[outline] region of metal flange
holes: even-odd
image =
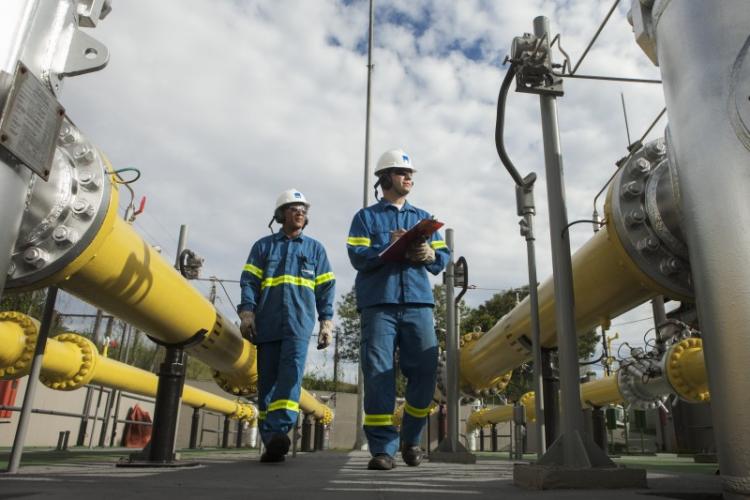
[[[700,355],[702,358],[702,339],[693,337],[682,340],[670,349],[666,356],[666,368],[668,377],[671,384],[678,396],[686,401],[695,403],[706,402],[710,400],[710,393],[704,376],[699,382],[688,375],[687,357],[691,354],[695,356]]]
[[[674,183],[670,163],[667,157],[667,146],[662,138],[646,144],[630,156],[613,180],[608,205],[608,218],[628,256],[649,278],[673,297],[693,297],[694,293],[687,251],[680,225],[679,195]]]
[[[22,287],[42,281],[65,267],[86,249],[99,231],[109,206],[112,189],[104,159],[98,151],[66,117],[59,133],[49,180],[45,182],[33,176],[17,241],[13,250],[6,285],[9,289]]]
[[[72,343],[80,350],[81,356],[81,362],[77,371],[73,375],[60,377],[55,377],[48,374],[44,375],[40,375],[40,381],[50,388],[57,390],[72,391],[84,386],[91,382],[95,374],[95,369],[99,354],[94,343],[86,338],[76,334],[70,333],[65,333],[54,337],[54,340],[63,343]]]
[[[39,331],[38,325],[27,315],[17,312],[0,312],[0,321],[7,321],[17,324],[22,330],[24,334],[24,343],[23,350],[10,366],[0,367],[0,378],[13,379],[19,378],[28,374],[30,369],[32,359],[33,359]]]

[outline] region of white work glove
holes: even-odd
[[[424,242],[411,246],[407,252],[407,257],[412,263],[419,264],[432,264],[435,260],[435,251],[428,242]]]
[[[333,321],[331,320],[320,320],[320,327],[318,337],[318,342],[317,349],[320,350],[327,348],[330,344],[332,339]]]
[[[242,337],[248,340],[249,342],[254,343],[256,336],[255,317],[255,313],[251,311],[241,311],[239,314],[241,321],[240,326],[240,330]]]

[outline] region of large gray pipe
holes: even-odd
[[[657,0],[651,3],[634,0],[631,12],[636,38],[645,51],[660,67],[670,125],[667,136],[671,165],[676,169],[684,231],[688,246],[698,311],[701,322],[718,454],[725,498],[750,498],[750,410],[750,377],[747,372],[747,363],[750,358],[750,230],[750,94],[750,5],[747,0],[723,0],[719,2]]]

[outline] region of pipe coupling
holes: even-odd
[[[529,391],[521,396],[519,402],[524,408],[526,415],[526,420],[529,422],[536,422],[535,391]]]
[[[0,378],[11,379],[16,379],[24,376],[29,373],[31,362],[34,356],[35,348],[38,336],[38,324],[30,317],[21,312],[0,312],[0,322],[8,322],[16,325],[22,330],[24,337],[23,341],[24,343],[21,353],[10,363],[6,366],[0,366]]]
[[[215,371],[214,370],[213,375],[215,381],[224,391],[237,396],[248,396],[257,393],[257,385],[247,380],[247,377],[245,377],[240,374]]]
[[[666,365],[668,378],[670,383],[679,397],[686,401],[695,403],[706,402],[710,400],[710,396],[705,375],[705,365],[702,361],[703,359],[702,338],[691,337],[683,340],[672,347],[667,354]],[[700,377],[691,376],[690,374],[701,370],[704,376]]]
[[[75,374],[67,376],[58,376],[50,373],[40,374],[40,381],[48,387],[57,390],[72,391],[89,384],[95,375],[95,370],[99,355],[95,345],[93,342],[79,335],[71,333],[65,333],[54,337],[54,340],[63,343],[69,343],[73,344],[80,350],[81,360],[79,367]]]
[[[679,205],[680,197],[673,173],[676,166],[672,157],[668,155],[668,145],[663,138],[646,144],[630,155],[613,180],[605,209],[610,234],[614,231],[628,258],[669,297],[681,300],[692,298],[694,294],[687,248],[682,230],[682,218]]]

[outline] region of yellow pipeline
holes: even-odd
[[[47,386],[57,390],[74,390],[90,383],[152,397],[156,396],[159,378],[150,372],[101,356],[91,341],[77,334],[66,333],[47,340],[39,379]],[[28,373],[38,333],[36,322],[21,313],[5,312],[0,314],[0,378],[21,378]],[[201,407],[224,414],[236,419],[251,420],[257,418],[257,412],[252,405],[230,400],[185,384],[182,396],[183,403],[195,407]]]
[[[666,377],[673,391],[682,399],[689,402],[706,402],[711,398],[708,390],[706,370],[702,347],[702,340],[698,338],[687,338],[672,346],[665,355]],[[600,407],[623,402],[624,398],[620,389],[617,376],[613,375],[581,384],[581,403],[584,408],[594,406]],[[483,409],[471,414],[467,420],[467,431],[483,426],[512,420],[512,406],[505,405],[489,409]],[[528,392],[521,397],[520,403],[524,406],[527,421],[534,421],[536,417],[535,396],[533,392]]]
[[[597,406],[602,406],[613,403],[621,402],[623,398],[619,389],[616,376],[611,376],[585,383],[581,385],[581,399],[582,407]],[[472,413],[467,419],[467,431],[473,430],[474,428],[509,421],[513,419],[513,405],[504,405],[488,409],[482,409]],[[524,409],[527,422],[535,421],[536,417],[535,396],[533,392],[527,392],[521,397],[520,402]]]
[[[611,224],[598,232],[572,256],[572,264],[575,299],[575,312],[576,332],[583,333],[598,325],[607,325],[611,319],[658,294],[663,294],[675,298],[674,293],[664,289],[640,270],[628,256]],[[498,321],[491,330],[461,350],[461,386],[478,390],[495,386],[499,377],[533,357],[520,340],[524,335],[530,342],[531,336],[529,297]],[[550,276],[538,289],[541,342],[544,347],[552,347],[556,345],[554,282]]]
[[[117,216],[118,196],[116,186],[113,182],[109,207],[99,231],[85,250],[68,265],[47,279],[33,284],[34,289],[55,284],[85,301],[109,312],[166,343],[179,343],[187,341],[202,332],[206,335],[200,342],[187,348],[188,352],[214,369],[216,382],[226,391],[236,395],[246,395],[256,392],[257,378],[256,351],[254,346],[242,338],[237,326],[218,312],[211,303],[194,288],[157,252],[136,233],[133,228]],[[318,415],[325,415],[324,405],[313,398],[303,389],[299,404],[303,412]]]

